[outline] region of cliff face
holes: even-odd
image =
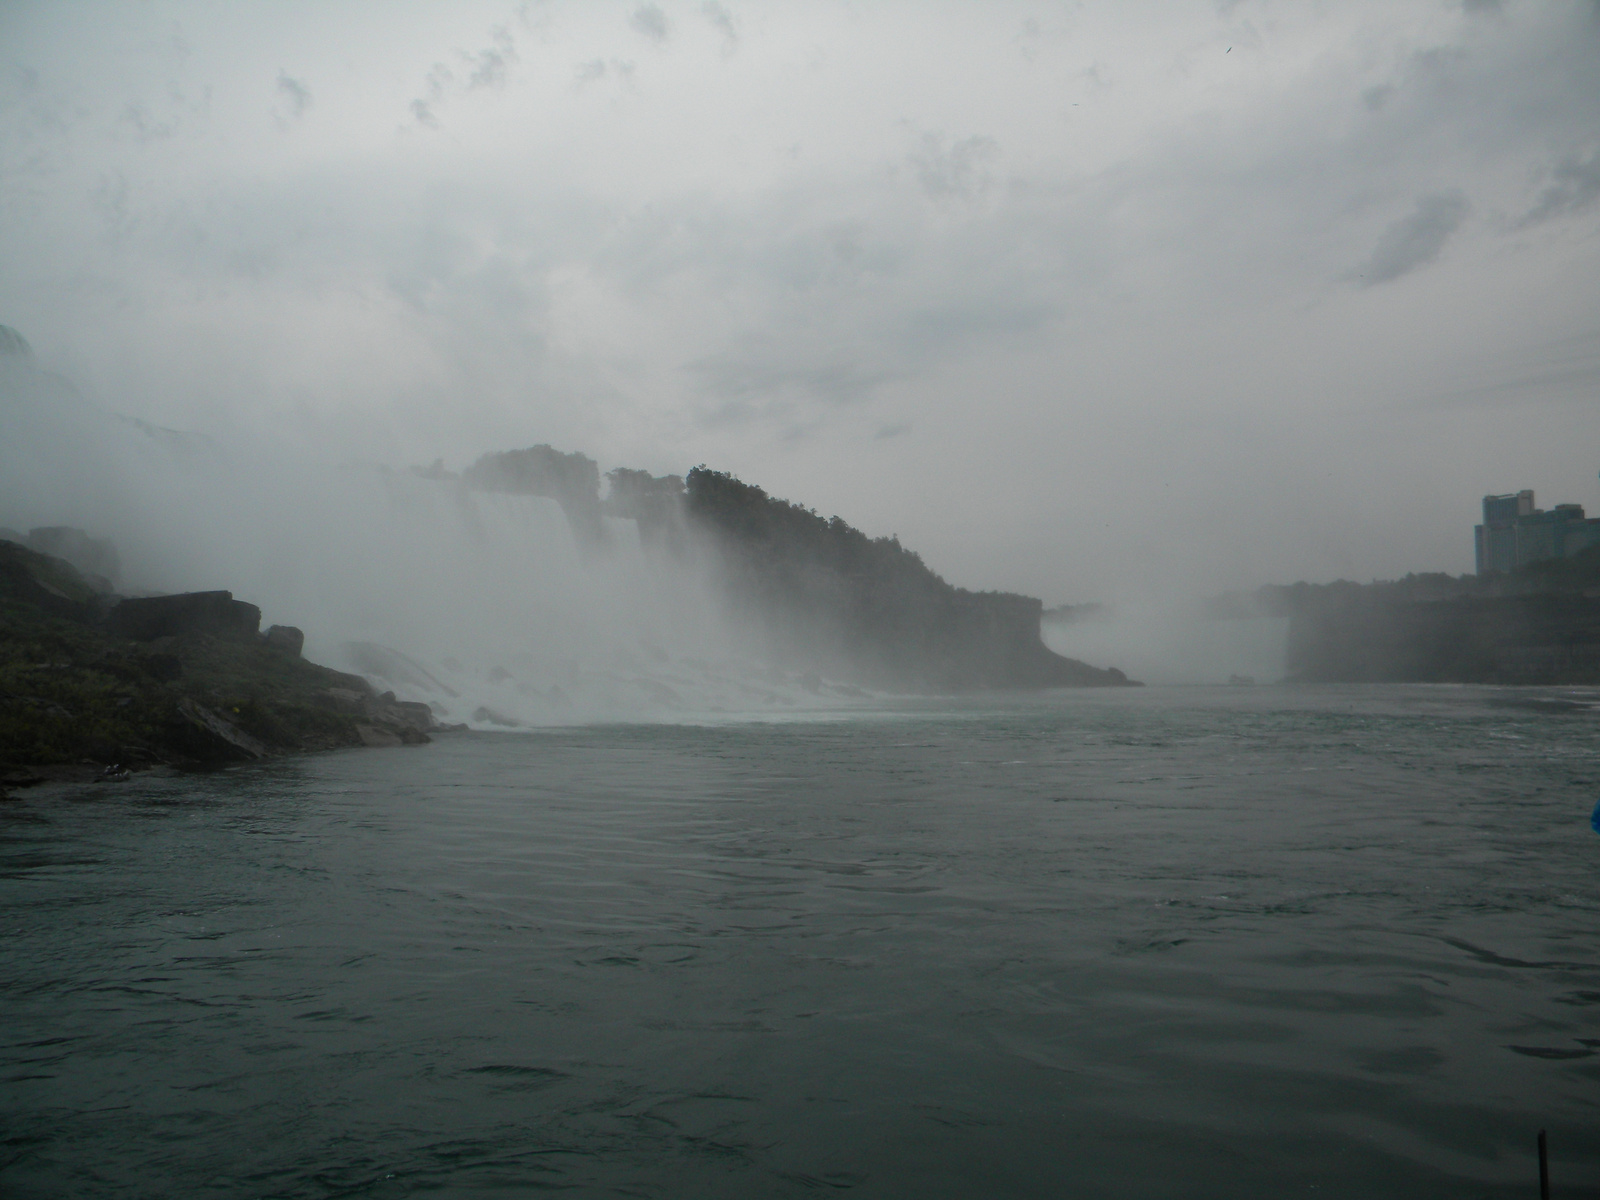
[[[1414,576],[1393,583],[1309,585],[1262,589],[1256,595],[1261,608],[1290,617],[1286,661],[1288,678],[1303,681],[1352,682],[1457,682],[1523,684],[1600,683],[1600,554],[1589,552],[1574,559],[1510,575],[1483,577]]]
[[[1040,601],[1004,593],[975,593],[950,586],[894,538],[871,539],[838,518],[826,519],[725,474],[698,467],[686,476],[682,503],[685,523],[708,536],[719,555],[731,604],[747,624],[763,630],[774,655],[817,662],[819,667],[880,685],[946,688],[1128,685],[1120,670],[1102,670],[1052,653],[1040,640]]]
[[[1462,682],[1520,684],[1600,683],[1600,599],[1574,595],[1547,594],[1416,602],[1366,596],[1294,614],[1290,623],[1285,663],[1289,678],[1306,681],[1378,682]]]
[[[602,546],[605,540],[599,491],[599,473],[597,463],[580,453],[563,453],[545,443],[522,450],[485,454],[463,473],[462,478],[470,486],[481,490],[541,496],[554,499],[561,505],[580,550],[591,550]]]
[[[423,742],[435,723],[426,705],[399,703],[392,694],[376,695],[364,679],[316,665],[301,658],[301,632],[281,625],[259,633],[260,610],[224,591],[126,599],[104,592],[67,561],[0,539],[0,784],[36,781],[39,767],[90,778],[160,765],[192,767],[215,766],[301,750]]]
[[[1040,638],[1041,602],[1030,597],[1000,593],[973,593],[948,584],[894,538],[871,539],[836,516],[830,519],[702,465],[681,478],[622,468],[607,472],[608,495],[601,499],[597,464],[585,456],[540,445],[521,450],[486,454],[458,477],[469,488],[551,497],[561,503],[581,550],[600,553],[607,545],[602,516],[634,520],[645,548],[679,556],[690,552],[691,543],[712,548],[729,608],[741,626],[765,639],[767,653],[790,664],[880,686],[955,689],[986,687],[1128,686],[1126,675],[1056,655]],[[454,478],[438,463],[416,473],[429,478]]]

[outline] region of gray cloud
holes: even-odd
[[[631,60],[612,59],[609,63],[601,59],[594,59],[579,64],[575,71],[574,88],[580,90],[586,86],[600,82],[609,76],[613,76],[630,89],[633,85],[636,66]]]
[[[1429,195],[1419,199],[1413,212],[1392,224],[1379,239],[1364,267],[1357,273],[1361,285],[1368,287],[1394,280],[1434,261],[1468,213],[1470,206],[1462,192]]]
[[[646,4],[639,7],[630,18],[629,24],[637,32],[658,44],[665,42],[669,34],[667,18],[661,8],[655,4]]]
[[[122,119],[132,130],[140,143],[164,140],[172,137],[176,131],[175,122],[156,119],[143,104],[131,103],[124,108]]]
[[[716,421],[724,421],[735,415],[746,420],[762,414],[769,402],[777,401],[779,413],[791,411],[792,401],[788,393],[834,405],[852,405],[862,403],[874,389],[896,377],[892,371],[871,367],[860,361],[826,361],[781,365],[764,356],[719,356],[688,363],[685,369],[700,379],[707,394],[723,401],[714,411]]]
[[[449,86],[454,83],[455,76],[446,64],[435,62],[425,78],[426,96],[413,99],[410,108],[417,122],[430,127],[437,127],[438,119],[434,109],[443,99]]]
[[[312,95],[305,83],[288,75],[286,71],[280,70],[276,84],[277,91],[284,99],[289,108],[290,118],[300,118],[312,104]]]
[[[1467,363],[1464,377],[1429,401],[1443,407],[1525,408],[1534,406],[1591,403],[1594,396],[1600,393],[1600,330],[1581,335],[1536,344],[1515,355],[1503,355],[1487,365]]]
[[[1374,112],[1381,110],[1393,94],[1394,88],[1390,85],[1374,85],[1362,91],[1362,102],[1368,110]]]
[[[513,38],[506,26],[500,25],[489,30],[489,45],[475,52],[457,51],[457,57],[465,76],[464,82],[445,62],[435,62],[425,78],[425,94],[413,99],[409,106],[414,119],[420,124],[433,128],[439,127],[439,107],[452,94],[458,95],[485,89],[498,90],[504,87],[510,66],[518,61]]]
[[[718,30],[723,34],[725,41],[725,51],[730,52],[737,46],[739,39],[738,29],[732,13],[718,0],[706,0],[701,9],[702,15]]]
[[[504,26],[497,26],[491,32],[491,45],[472,55],[462,54],[470,69],[466,86],[469,91],[481,88],[497,88],[504,85],[508,66],[517,60],[512,37]]]
[[[1517,223],[1519,228],[1525,228],[1559,217],[1575,213],[1592,205],[1600,198],[1600,150],[1596,150],[1585,162],[1574,155],[1562,160],[1551,172],[1552,182],[1548,185],[1533,208]]]
[[[1032,5],[929,6],[907,55],[903,21],[886,7],[832,0],[794,6],[606,6],[551,0],[497,38],[504,0],[403,18],[368,0],[308,11],[287,73],[256,9],[158,0],[105,9],[104,29],[86,31],[45,4],[0,52],[0,321],[24,330],[46,359],[76,356],[85,385],[153,423],[217,431],[227,421],[316,430],[307,444],[404,463],[544,440],[659,473],[706,461],[874,528],[897,528],[959,582],[1082,598],[1137,576],[1232,586],[1339,570],[1469,569],[1472,490],[1527,485],[1585,502],[1593,471],[1571,434],[1504,439],[1490,409],[1593,393],[1592,351],[1561,358],[1539,347],[1594,328],[1600,57],[1590,10],[1519,2],[1482,21],[1427,0],[1360,0],[1262,13],[1256,1],[1162,9],[1162,37],[1130,2],[1088,20],[1060,12],[1020,43]],[[315,142],[246,121],[275,77],[315,86]],[[1331,567],[1294,526],[1301,517],[1338,531],[1346,558]],[[682,34],[686,45],[630,77],[625,58]],[[1328,289],[1360,272],[1363,286],[1407,277],[1404,312],[1391,288]],[[210,116],[176,100],[215,84],[220,101]],[[1466,214],[1473,208],[1541,227],[1538,238]],[[298,96],[280,83],[269,101],[283,128]],[[164,40],[180,12],[189,55]],[[1245,27],[1272,25],[1272,55]],[[1122,496],[1081,520],[1087,497]],[[1449,251],[1451,272],[1420,270]],[[370,120],[379,103],[405,125]],[[705,70],[734,44],[727,70]]]
[[[988,166],[999,157],[999,144],[993,137],[974,135],[948,145],[941,135],[929,133],[923,135],[917,148],[907,157],[923,190],[932,198],[972,198],[987,190],[993,181]]]

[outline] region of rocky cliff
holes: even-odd
[[[437,465],[417,472],[429,478],[457,478],[470,487],[552,497],[562,505],[581,550],[604,548],[603,515],[635,520],[642,545],[677,556],[707,550],[737,628],[765,643],[757,648],[776,661],[886,688],[964,689],[978,687],[1124,686],[1131,683],[1119,669],[1101,669],[1054,654],[1040,640],[1041,603],[1033,598],[1005,593],[975,593],[951,586],[893,538],[870,538],[837,517],[827,519],[725,473],[700,466],[680,478],[621,468],[607,473],[608,495],[600,498],[598,465],[585,456],[542,446],[485,455],[457,477]]]
[[[709,537],[718,557],[732,608],[750,625],[764,631],[775,656],[815,661],[819,667],[880,686],[961,689],[982,687],[1128,686],[1121,670],[1096,668],[1052,653],[1040,639],[1041,602],[1033,598],[1005,593],[976,593],[951,586],[894,538],[871,538],[837,517],[825,518],[721,472],[698,466],[685,477],[682,504],[685,523]]]
[[[1326,682],[1448,682],[1522,684],[1600,684],[1600,547],[1571,559],[1542,563],[1513,575],[1467,576],[1422,575],[1391,582],[1307,584],[1259,589],[1252,601],[1257,611],[1290,617],[1286,654],[1286,674],[1291,680]]]
[[[364,679],[307,662],[301,655],[302,635],[292,627],[274,626],[262,634],[259,609],[222,591],[126,599],[104,591],[69,562],[10,540],[0,540],[0,788],[46,777],[111,778],[153,766],[208,767],[304,750],[424,742],[435,722],[426,705],[398,703],[392,694],[376,695]]]

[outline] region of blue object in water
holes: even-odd
[[[1596,833],[1600,833],[1600,802],[1597,802],[1595,809],[1591,816],[1591,826]]]

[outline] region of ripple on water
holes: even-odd
[[[1247,1196],[1306,1190],[1373,1197],[1528,1195],[1533,1131],[1549,1128],[1558,1183],[1600,1182],[1600,1141],[1591,1118],[1600,1070],[1597,840],[1587,828],[1600,729],[1569,714],[1488,705],[1473,689],[1253,689],[929,701],[881,719],[751,726],[598,728],[438,742],[417,752],[356,752],[71,796],[29,798],[0,812],[0,883],[6,927],[2,1186],[7,1196],[527,1194],[542,1189],[639,1196]]]

